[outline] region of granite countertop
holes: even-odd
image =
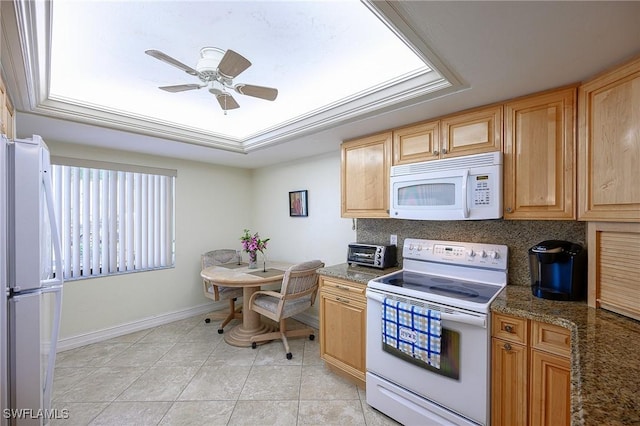
[[[545,322],[565,327],[571,331],[571,407],[572,425],[640,425],[640,322],[602,309],[589,308],[585,302],[565,302],[545,300],[532,296],[530,286],[508,285],[492,304],[492,311]],[[318,274],[354,281],[365,285],[373,278],[390,273],[401,268],[396,267],[382,270],[357,266],[350,266],[345,263],[319,269]]]
[[[352,281],[366,285],[370,280],[390,273],[399,270],[399,267],[394,267],[383,269],[378,269],[370,267],[358,266],[351,266],[347,263],[344,263],[318,269],[318,274],[338,278]]]
[[[583,425],[640,425],[640,322],[602,309],[589,308],[585,302],[563,302],[540,299],[532,295],[530,287],[509,285],[496,299],[491,306],[492,311],[545,322],[568,328],[571,332],[571,408],[572,424]]]

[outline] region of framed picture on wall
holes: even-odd
[[[301,190],[289,192],[289,208],[290,216],[295,217],[304,217],[308,216],[307,190]]]

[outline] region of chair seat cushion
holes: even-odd
[[[287,318],[304,311],[311,306],[311,296],[308,296],[297,299],[289,300],[285,303],[282,315],[282,318]],[[266,310],[275,314],[280,300],[272,296],[260,295],[254,299],[254,304]]]

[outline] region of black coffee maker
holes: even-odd
[[[562,240],[547,240],[533,246],[528,250],[531,276],[532,292],[534,296],[545,299],[571,301],[584,300],[586,296],[586,252],[581,245]]]

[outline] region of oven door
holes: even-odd
[[[451,424],[488,424],[489,402],[489,348],[488,315],[459,310],[409,297],[395,295],[367,288],[367,327],[366,352],[367,380],[367,402],[375,408],[404,423]],[[442,328],[440,366],[439,370],[382,343],[382,304],[385,297],[409,304],[441,311],[441,324]]]

